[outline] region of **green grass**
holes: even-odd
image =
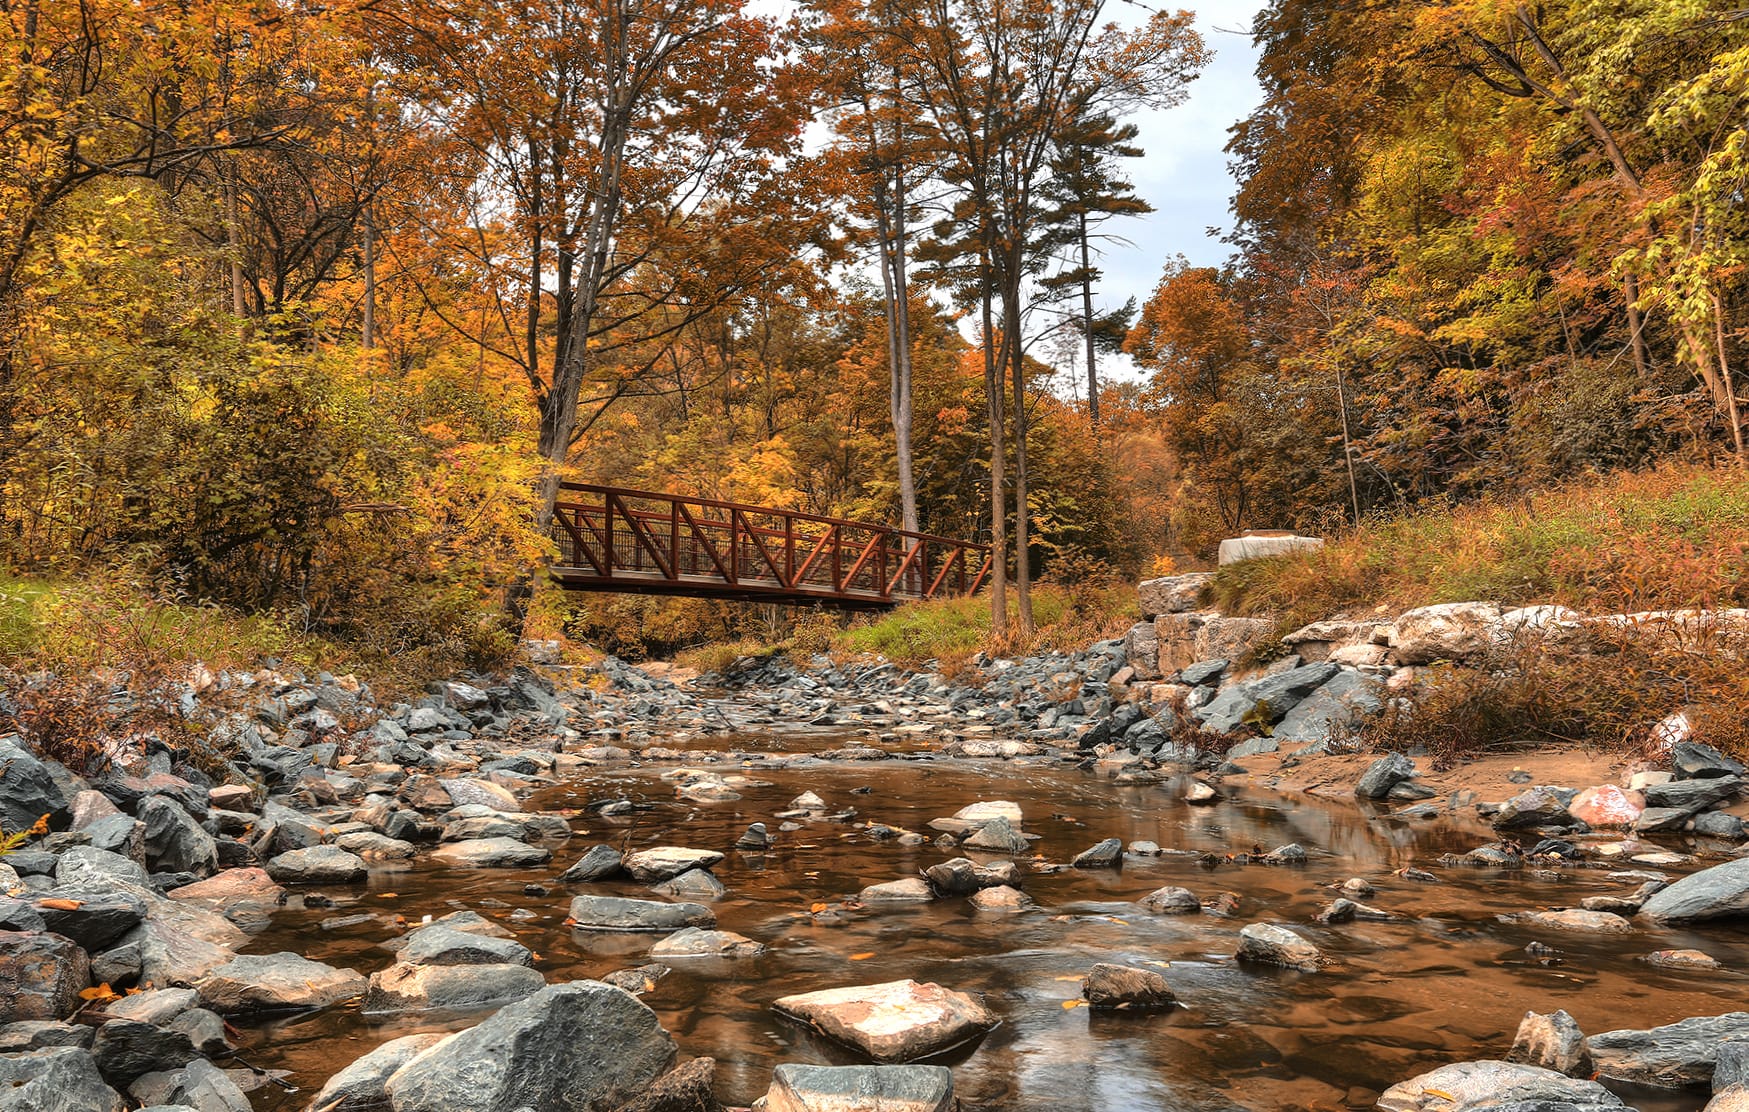
[[[1301,624],[1343,612],[1488,599],[1514,605],[1555,602],[1593,613],[1679,607],[1749,606],[1749,473],[1739,468],[1671,467],[1578,481],[1527,499],[1412,514],[1375,523],[1315,554],[1242,563],[1219,570],[1214,587],[1215,605],[1230,612],[1283,614],[1285,623]]]
[[[1087,643],[1120,634],[1140,617],[1132,585],[1092,588],[1039,584],[1033,590],[1034,615],[1039,631],[1030,639],[1011,632],[1009,640],[998,642],[991,634],[991,609],[988,595],[907,604],[851,627],[836,637],[835,647],[844,652],[877,654],[910,667],[931,660],[953,665],[981,650],[1014,653],[1084,648]],[[1011,631],[1018,626],[1018,607],[1011,593],[1009,610]]]

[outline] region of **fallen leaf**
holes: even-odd
[[[848,960],[853,961],[861,961],[866,960],[875,956],[875,952],[864,952],[850,955]]]
[[[1066,1000],[1061,1003],[1064,1010],[1073,1010],[1073,1009],[1086,1006],[1087,1002],[1084,1000]]]
[[[70,911],[75,910],[82,906],[82,901],[63,898],[46,898],[38,901],[37,906],[41,908]]]
[[[1068,982],[1070,981],[1079,982],[1085,979],[1082,975],[1077,974],[1075,975],[1064,975],[1056,976],[1054,980],[1062,982]]]
[[[810,914],[821,914],[829,911],[829,904],[822,902],[817,902],[811,905]]]

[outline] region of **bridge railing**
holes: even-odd
[[[786,597],[876,604],[976,592],[990,572],[990,546],[849,520],[738,503],[586,484],[564,483],[555,510],[553,537],[560,552],[555,574],[566,586],[582,589],[711,594],[726,597]]]

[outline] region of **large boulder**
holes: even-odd
[[[1624,1029],[1594,1035],[1585,1040],[1585,1047],[1599,1076],[1645,1085],[1670,1088],[1707,1085],[1711,1082],[1720,1044],[1749,1039],[1749,1012],[1735,1012],[1717,1016],[1688,1018],[1672,1024],[1649,1029]]]
[[[1355,788],[1355,795],[1360,798],[1377,800],[1387,798],[1394,787],[1398,784],[1412,779],[1416,773],[1413,760],[1403,753],[1393,753],[1373,761],[1362,775]]]
[[[1177,1002],[1163,975],[1153,970],[1107,963],[1094,964],[1083,981],[1082,996],[1093,1009],[1157,1010],[1167,1008]]]
[[[401,962],[371,976],[362,1011],[374,1015],[429,1011],[472,1011],[500,1005],[527,997],[545,986],[543,975],[525,965],[508,963],[453,965],[419,965]]]
[[[721,852],[672,846],[660,846],[627,854],[622,861],[623,868],[633,879],[646,884],[668,880],[694,868],[709,869],[723,860],[724,856]]]
[[[1461,660],[1473,657],[1485,651],[1491,643],[1491,630],[1501,617],[1500,608],[1491,602],[1460,602],[1434,605],[1413,609],[1399,616],[1391,627],[1389,643],[1397,663],[1406,665],[1430,663],[1437,660]]]
[[[129,1092],[144,1105],[185,1107],[204,1112],[251,1112],[251,1105],[247,1097],[226,1072],[203,1059],[196,1058],[179,1069],[149,1073],[136,1080],[130,1087]]]
[[[549,986],[500,1010],[488,1019],[429,1048],[396,1071],[385,1084],[393,1112],[516,1112],[520,1109],[563,1109],[567,1112],[613,1112],[673,1067],[677,1048],[652,1011],[627,992],[599,982],[581,981]]]
[[[287,952],[275,954],[238,956],[215,969],[196,986],[204,1006],[220,1014],[316,1009],[364,994],[366,979],[354,971],[336,968]]]
[[[129,1107],[122,1097],[105,1083],[91,1054],[79,1047],[53,1047],[26,1053],[0,1056],[0,1112],[120,1112]]]
[[[91,1051],[101,1073],[108,1082],[124,1088],[145,1073],[184,1066],[199,1055],[188,1034],[155,1024],[125,1019],[111,1019],[98,1029]]]
[[[0,1024],[22,1020],[50,1020],[66,1018],[78,1005],[80,992],[90,986],[90,963],[86,952],[73,942],[58,935],[46,933],[0,931]]]
[[[1124,655],[1127,663],[1133,670],[1135,679],[1145,681],[1160,679],[1162,674],[1159,666],[1160,640],[1155,624],[1151,620],[1136,624],[1127,632],[1123,640]]]
[[[1278,742],[1318,742],[1327,740],[1333,732],[1359,717],[1378,713],[1384,706],[1382,688],[1378,681],[1358,671],[1343,669],[1295,704],[1271,731],[1273,739]]]
[[[170,873],[193,873],[200,876],[210,875],[217,867],[217,848],[213,838],[175,801],[163,795],[148,795],[137,806],[137,818],[145,825],[144,844],[147,865],[152,871]]]
[[[1594,1081],[1571,1078],[1557,1072],[1532,1065],[1486,1060],[1447,1065],[1388,1088],[1375,1104],[1379,1112],[1594,1112],[1629,1108],[1619,1098]]]
[[[1749,916],[1749,858],[1741,858],[1696,872],[1679,880],[1651,896],[1640,908],[1640,917],[1654,924],[1693,922]]]
[[[1253,559],[1270,558],[1320,551],[1324,546],[1324,539],[1284,533],[1251,535],[1221,540],[1217,550],[1217,563],[1222,566]]]
[[[1000,1021],[978,996],[948,989],[938,984],[905,980],[873,985],[831,989],[784,997],[774,1002],[773,1009],[836,1040],[856,1048],[882,1063],[905,1062],[928,1057],[977,1038]]]
[[[57,819],[66,816],[70,803],[69,796],[47,766],[33,754],[23,748],[15,736],[0,738],[0,829],[9,834],[28,829],[45,816]]]
[[[533,956],[531,951],[513,938],[505,938],[460,929],[441,923],[433,923],[409,933],[398,955],[401,961],[421,965],[447,966],[468,965],[513,964],[533,967]]]
[[[141,923],[147,914],[147,901],[130,891],[84,884],[56,887],[35,898],[33,906],[48,930],[73,940],[88,952],[98,952],[111,946]]]
[[[1322,967],[1323,959],[1317,947],[1289,929],[1272,924],[1259,923],[1247,925],[1240,931],[1240,945],[1236,955],[1239,960],[1305,971],[1315,971]]]
[[[1142,581],[1137,588],[1141,612],[1145,618],[1153,619],[1163,614],[1180,613],[1197,609],[1202,594],[1215,576],[1209,572],[1194,572]]]
[[[764,1112],[898,1112],[951,1112],[955,1107],[952,1074],[946,1067],[918,1065],[855,1066],[836,1067],[787,1063],[777,1066],[763,1104]]]
[[[332,1076],[317,1094],[309,1107],[320,1112],[381,1112],[389,1106],[385,1085],[391,1076],[418,1055],[448,1037],[440,1032],[404,1036],[380,1045]]]

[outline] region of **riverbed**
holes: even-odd
[[[1607,868],[1438,869],[1436,859],[1495,839],[1470,813],[1407,821],[1364,811],[1359,804],[1229,783],[1213,807],[1184,803],[1185,777],[1128,785],[1055,757],[972,763],[914,751],[879,761],[813,759],[865,738],[848,730],[767,730],[674,741],[683,755],[592,769],[531,796],[525,809],[570,812],[573,835],[542,869],[450,869],[426,857],[374,867],[367,885],[299,890],[250,950],[289,951],[368,974],[393,963],[383,943],[425,919],[468,908],[495,921],[539,955],[536,965],[550,983],[641,966],[660,935],[581,933],[564,924],[573,894],[649,895],[632,881],[563,886],[553,878],[595,842],[627,850],[675,844],[728,852],[714,871],[729,891],[712,905],[720,926],[768,945],[755,961],[682,960],[644,996],[687,1056],[715,1057],[718,1099],[743,1107],[764,1093],[779,1062],[852,1063],[859,1058],[775,1015],[769,1005],[789,993],[910,978],[983,994],[1004,1022],[980,1041],[949,1056],[965,1108],[1180,1110],[1367,1108],[1392,1083],[1450,1062],[1503,1055],[1524,1012],[1567,1009],[1588,1034],[1738,1010],[1748,981],[1734,972],[1661,970],[1642,960],[1653,949],[1702,948],[1729,969],[1749,969],[1749,933],[1731,927],[1607,936],[1537,932],[1498,916],[1632,891],[1641,881]],[[936,844],[929,823],[977,800],[1008,800],[1020,805],[1035,857],[1020,860],[1036,910],[1007,914],[978,911],[962,900],[861,908],[852,899],[864,886],[905,877],[962,853]],[[379,1043],[414,1032],[460,1030],[482,1015],[372,1019],[352,1007],[244,1025],[240,1053],[251,1065],[285,1075],[251,1094],[259,1112],[301,1109],[329,1076]],[[1097,961],[1158,969],[1183,1005],[1166,1013],[1096,1013],[1080,1005],[1080,977]],[[1263,920],[1290,926],[1324,951],[1330,966],[1310,974],[1234,962],[1240,927]],[[737,801],[681,802],[663,774],[690,762],[752,778]],[[1399,918],[1322,927],[1312,921],[1347,877],[1363,877],[1377,889],[1366,902]],[[1134,902],[1163,885],[1185,886],[1207,902],[1235,893],[1232,915],[1152,916]],[[1158,843],[1161,856],[1126,856],[1120,869],[1064,869],[1075,854],[1106,838]],[[776,815],[807,790],[855,816],[780,830]],[[1629,1103],[1648,1112],[1700,1109],[1706,1096],[1615,1087]],[[1303,866],[1235,862],[1290,842],[1308,850]],[[730,848],[753,821],[774,831],[770,851],[744,854]],[[869,822],[928,835],[920,846],[870,835]],[[626,798],[641,809],[606,819],[591,805]],[[1399,875],[1407,867],[1431,871],[1437,883]],[[1560,950],[1557,956],[1526,953],[1533,940]]]

